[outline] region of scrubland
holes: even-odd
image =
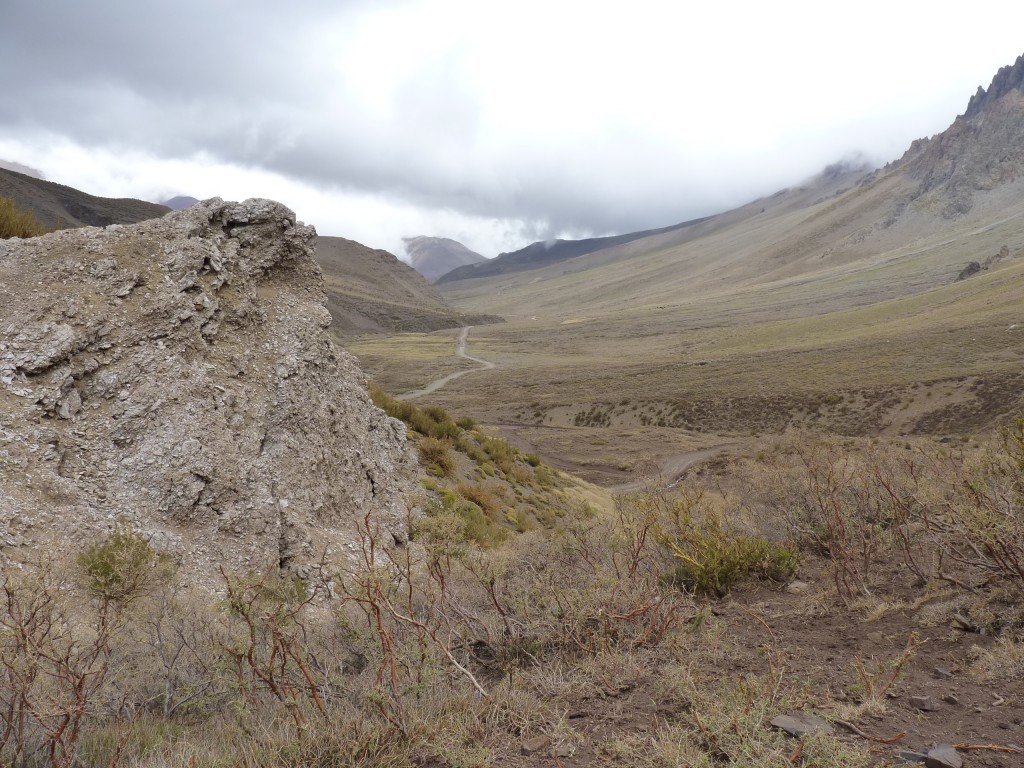
[[[972,765],[1017,765],[1024,676],[1024,420],[1017,420],[990,442],[867,440],[788,434],[695,468],[674,490],[653,486],[612,499],[436,408],[422,410],[375,393],[380,403],[406,421],[429,477],[406,543],[381,534],[367,517],[351,557],[322,562],[313,577],[299,581],[274,572],[222,573],[217,595],[195,589],[178,576],[176,564],[125,527],[58,566],[43,561],[4,573],[0,649],[0,759],[11,765],[234,766],[735,765],[869,766],[892,762],[898,749],[925,749],[932,740],[956,743]],[[815,711],[837,729],[795,739],[768,725],[773,716],[796,710]],[[930,711],[914,708],[916,694],[936,703]]]

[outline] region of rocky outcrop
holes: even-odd
[[[992,82],[987,90],[980,86],[974,96],[972,96],[963,117],[970,118],[978,114],[1013,90],[1024,91],[1024,55],[1018,57],[1013,65],[1008,65],[999,69]]]
[[[1001,68],[987,91],[982,88],[972,97],[964,114],[958,117],[947,130],[933,137],[915,141],[898,163],[918,186],[911,196],[919,208],[933,210],[945,219],[953,219],[972,213],[979,193],[1018,198],[1024,186],[1024,56],[1020,56],[1013,65]]]
[[[297,222],[289,209],[265,199],[229,204],[215,198],[181,212],[136,225],[69,230],[25,241],[0,241],[0,559],[15,560],[52,542],[78,543],[103,536],[120,517],[201,576],[211,576],[219,564],[238,569],[273,564],[299,571],[320,555],[353,548],[355,521],[370,513],[401,538],[407,511],[410,467],[403,426],[373,406],[355,360],[331,342],[321,274],[313,259],[314,229]]]

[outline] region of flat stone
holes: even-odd
[[[919,695],[917,696],[911,696],[909,702],[912,707],[921,711],[934,711],[938,709],[937,705],[930,696]]]
[[[952,694],[947,694],[942,697],[943,701],[951,705],[956,706],[960,706],[960,701],[958,697]]]
[[[952,620],[957,626],[965,631],[977,633],[980,629],[971,620],[961,614],[953,614]]]
[[[962,768],[963,762],[962,758],[958,752],[949,744],[942,744],[934,747],[927,754],[925,765],[929,768]]]
[[[521,751],[523,755],[530,755],[542,751],[551,745],[551,739],[547,736],[541,735],[523,741],[521,745]]]
[[[833,727],[824,720],[812,714],[801,712],[795,712],[785,715],[780,715],[771,720],[770,724],[774,727],[782,730],[792,736],[799,738],[813,733],[820,732],[830,735],[834,733]]]
[[[786,586],[786,591],[791,594],[802,594],[806,592],[810,589],[810,585],[806,582],[797,580]]]
[[[953,673],[949,670],[945,668],[941,667],[935,667],[933,671],[933,676],[939,679],[950,679],[953,677]]]

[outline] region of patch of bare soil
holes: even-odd
[[[1018,679],[983,678],[978,659],[997,650],[998,640],[957,627],[948,594],[915,603],[874,600],[849,608],[839,601],[819,565],[810,566],[795,587],[750,585],[719,602],[706,603],[699,621],[691,622],[689,647],[662,647],[649,652],[609,658],[599,673],[590,662],[586,675],[591,684],[564,698],[565,718],[571,737],[524,740],[520,755],[508,755],[501,765],[578,767],[633,764],[638,755],[651,756],[651,765],[666,764],[664,735],[681,722],[701,723],[700,703],[681,693],[674,679],[683,667],[698,688],[730,690],[756,678],[778,680],[776,698],[793,711],[813,712],[831,723],[841,741],[866,750],[871,766],[901,765],[911,752],[923,755],[937,744],[954,744],[966,768],[1009,768],[1024,765],[1024,688]],[[792,765],[817,766],[801,757],[801,743],[793,737],[789,741]],[[760,727],[772,730],[768,716]]]
[[[956,623],[956,603],[942,594],[922,603],[909,593],[902,599],[889,597],[889,601],[865,599],[863,606],[845,608],[819,570],[807,581],[808,591],[798,594],[758,586],[715,608],[741,652],[731,672],[764,669],[766,654],[775,653],[786,669],[789,686],[802,689],[815,711],[834,722],[845,721],[877,741],[871,749],[880,760],[895,759],[900,751],[926,752],[933,743],[1024,748],[1024,688],[1019,680],[983,679],[977,660],[998,643],[993,637],[968,631]],[[966,766],[1018,766],[1024,764],[1024,752],[962,748]],[[840,725],[854,739],[865,738]]]

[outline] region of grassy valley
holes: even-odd
[[[950,224],[919,210],[906,210],[891,227],[876,226],[882,205],[906,180],[895,171],[823,200],[783,204],[789,192],[776,197],[778,212],[762,201],[706,224],[707,233],[675,244],[656,237],[645,246],[592,254],[540,270],[444,284],[445,296],[467,312],[487,305],[507,317],[507,324],[472,330],[472,352],[497,363],[497,368],[467,376],[436,394],[439,404],[457,407],[483,421],[550,427],[608,428],[609,438],[621,442],[623,428],[659,427],[732,437],[808,426],[846,434],[956,434],[984,429],[1022,408],[1019,364],[1024,350],[1024,258],[1024,216],[1010,205]],[[403,352],[414,340],[398,338],[353,346],[384,388],[409,384],[414,365]],[[957,279],[969,262],[989,265],[969,278]]]
[[[901,160],[879,170],[841,162],[802,184],[720,215],[623,236],[540,244],[450,273],[435,286],[389,253],[300,227],[286,208],[262,200],[199,207],[170,217],[180,228],[125,251],[126,228],[101,233],[120,262],[67,246],[57,294],[44,303],[9,279],[10,304],[33,322],[5,325],[0,428],[0,554],[0,764],[21,768],[115,766],[138,768],[490,768],[756,768],[1013,768],[1024,760],[1024,163],[1024,56],[941,135],[915,143]],[[0,250],[35,268],[62,233]],[[175,241],[162,274],[151,243]],[[354,352],[370,378],[368,397],[361,374],[335,344]],[[436,238],[414,238],[424,250],[455,247]],[[150,259],[151,273],[134,272],[133,258]],[[333,324],[328,339],[321,281]],[[58,524],[73,533],[53,546]]]

